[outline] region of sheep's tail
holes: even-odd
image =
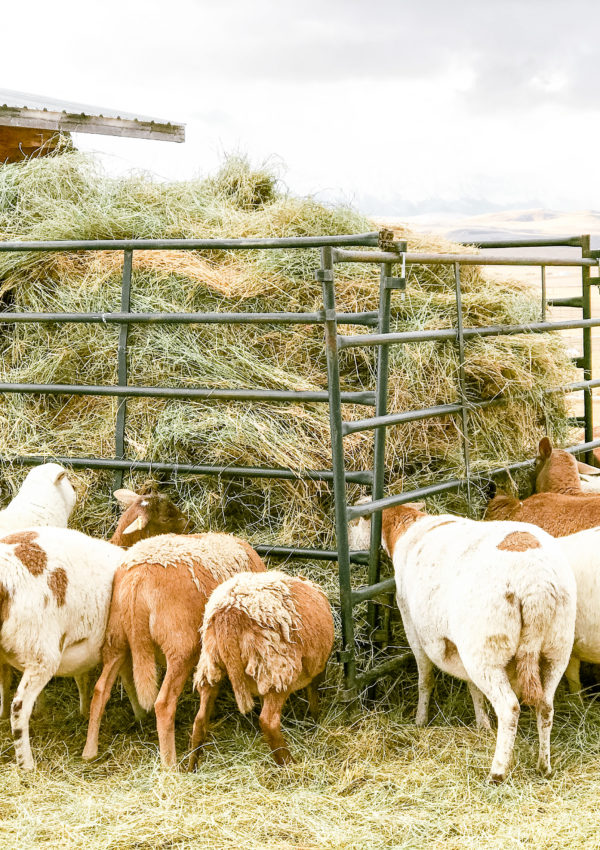
[[[537,707],[542,700],[544,695],[540,672],[540,659],[543,640],[549,617],[553,615],[556,604],[555,597],[549,598],[549,594],[539,590],[535,593],[524,597],[521,601],[522,626],[518,649],[516,655],[516,664],[517,680],[522,702],[527,705]]]
[[[227,674],[231,683],[238,708],[242,714],[247,714],[253,707],[254,699],[249,687],[241,654],[240,637],[238,618],[234,610],[218,611],[217,616],[206,622],[202,632],[202,648],[193,684],[197,689],[206,684],[215,685]]]
[[[148,712],[154,706],[158,693],[157,676],[154,643],[150,631],[148,606],[140,597],[139,581],[135,583],[128,608],[129,628],[129,640],[132,657],[133,674],[136,691],[141,706]]]

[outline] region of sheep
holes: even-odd
[[[537,493],[550,492],[571,495],[579,495],[588,491],[582,484],[582,474],[587,478],[600,474],[600,470],[577,460],[571,453],[560,449],[554,449],[548,437],[544,437],[540,442],[536,464],[535,474],[536,482],[535,488]]]
[[[222,679],[227,675],[231,683],[239,710],[244,714],[251,711],[256,695],[262,699],[260,726],[277,764],[283,765],[293,760],[281,731],[281,713],[288,695],[306,686],[311,714],[317,720],[319,709],[318,688],[333,646],[334,632],[332,613],[327,597],[317,585],[301,577],[292,577],[278,571],[264,573],[242,573],[232,577],[214,590],[206,606],[201,633],[202,650],[193,683],[200,695],[200,707],[193,725],[189,770],[195,769],[198,756],[197,748],[206,740],[211,713]]]
[[[140,494],[128,489],[117,489],[113,495],[124,510],[118,522],[117,528],[110,539],[111,543],[125,548],[129,548],[142,539],[170,532],[182,534],[189,529],[190,521],[187,516],[180,511],[167,495],[154,491]]]
[[[0,533],[4,531],[12,531],[35,526],[47,526],[66,527],[76,501],[75,491],[68,477],[67,470],[57,463],[48,463],[33,468],[28,473],[17,494],[6,508],[0,512]]]
[[[427,723],[429,702],[433,684],[433,665],[468,682],[478,727],[490,728],[483,697],[490,701],[499,719],[496,747],[489,778],[495,783],[505,779],[518,726],[519,700],[536,708],[540,749],[537,769],[550,776],[550,735],[553,717],[553,697],[559,681],[566,668],[573,644],[576,607],[576,590],[574,576],[556,540],[534,525],[505,522],[483,523],[450,515],[428,516],[412,504],[386,509],[382,514],[382,544],[394,562],[397,598],[408,641],[417,661],[419,698],[416,719],[417,726]],[[370,520],[361,518],[350,527],[351,548],[363,549],[370,536]]]
[[[161,759],[164,766],[173,767],[176,762],[174,723],[178,698],[198,661],[200,650],[199,631],[208,597],[218,584],[240,571],[263,572],[266,568],[261,558],[247,542],[226,534],[210,532],[196,535],[163,535],[139,542],[131,548],[115,576],[114,588],[102,657],[103,669],[94,689],[86,744],[82,756],[86,761],[97,757],[100,721],[116,677],[131,656],[136,690],[140,704],[146,710],[155,709]],[[155,656],[159,652],[166,658],[166,673],[159,691],[157,684]]]
[[[595,665],[600,664],[600,528],[593,528],[558,539],[557,542],[571,567],[575,578],[577,589],[577,602],[574,641],[571,657],[565,673],[570,692],[577,693],[581,691],[580,670],[580,662],[587,662]]]
[[[98,572],[88,568],[91,562],[92,554],[77,567],[75,574],[75,588],[80,578],[78,570],[87,570],[85,602],[92,604],[89,610],[82,604],[78,610],[77,590],[67,613],[68,617],[79,619],[81,628],[88,624],[91,629],[98,629],[101,621],[102,638],[106,627],[114,571],[125,555],[120,546],[128,546],[133,538],[186,527],[189,521],[166,497],[153,494],[139,495],[129,490],[118,490],[115,494],[122,504],[128,505],[110,542],[97,541],[110,549],[111,557],[108,562],[111,566]],[[36,659],[45,640],[46,622],[49,634],[49,657],[44,656],[44,669],[51,669],[56,653],[52,637],[64,619],[66,609],[58,598],[60,611],[49,611],[48,606],[48,591],[38,587],[28,596],[25,592],[10,602],[10,609],[23,634],[16,650],[11,649],[11,636],[2,625],[6,617],[0,612],[0,688],[2,696],[2,718],[9,717],[9,693],[12,665],[22,670],[37,663]],[[55,534],[50,539],[53,547],[48,554],[37,540],[42,528],[35,527],[0,536],[12,557],[2,558],[8,551],[0,546],[0,582],[3,587],[13,587],[7,576],[12,564],[16,571],[14,588],[21,587],[24,563],[33,576],[44,574],[43,568],[30,565],[36,561],[43,565],[52,556],[56,568],[48,580],[51,591],[51,582],[72,582],[73,562],[79,555],[83,539],[89,541],[93,539],[66,529],[47,529]],[[89,709],[89,670],[100,661],[96,645],[92,639],[90,651],[87,643],[79,646],[79,670],[73,673],[59,671],[56,675],[73,675],[78,688],[81,714],[86,717]],[[137,702],[130,666],[126,666],[122,672],[122,678],[137,718],[143,717],[143,711]],[[58,542],[64,530],[62,550]],[[40,581],[29,579],[36,587]],[[15,651],[17,662],[11,660]]]
[[[35,700],[54,675],[75,677],[81,695],[84,675],[100,661],[114,574],[123,557],[123,550],[106,541],[97,540],[72,529],[40,527],[10,533],[0,538],[0,658],[2,663],[24,671],[11,705],[11,726],[18,766],[31,770],[34,765],[29,739],[29,720]],[[135,690],[125,678],[125,684],[139,716]]]
[[[579,462],[569,453],[563,450],[553,450],[550,442],[546,436],[540,442],[536,470],[536,488],[539,492],[523,500],[498,492],[487,505],[484,520],[508,520],[531,523],[542,528],[554,537],[562,537],[600,525],[600,498],[596,495],[584,493],[579,482],[579,470],[592,468]]]

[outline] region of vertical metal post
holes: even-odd
[[[546,321],[547,298],[546,285],[546,268],[543,264],[541,267],[541,299],[542,297],[541,306],[541,320]]]
[[[372,492],[372,500],[382,499],[384,491],[386,427],[374,429],[374,458]],[[375,415],[378,417],[386,414],[387,410],[389,351],[389,346],[379,346],[377,360],[376,399]],[[377,512],[371,516],[371,531],[368,573],[368,584],[372,585],[379,581],[382,522],[381,512]],[[391,290],[386,286],[386,280],[392,276],[392,264],[382,263],[380,274],[378,333],[389,333],[390,327]],[[367,618],[370,629],[375,629],[377,622],[377,604],[371,600],[368,604]]]
[[[592,333],[591,328],[583,328],[583,380],[591,380],[593,368],[592,359]],[[582,266],[582,293],[583,315],[584,319],[592,318],[591,301],[590,270],[589,266]],[[593,441],[593,403],[592,392],[590,388],[585,388],[584,395],[585,442]],[[590,235],[581,235],[581,257],[590,257]],[[585,459],[587,463],[593,464],[593,452],[588,452]]]
[[[467,481],[467,496],[469,507],[471,504],[470,481],[470,450],[468,434],[468,414],[466,392],[466,385],[464,364],[465,360],[464,351],[463,317],[462,310],[461,284],[460,277],[460,264],[455,262],[455,287],[457,318],[457,336],[459,360],[459,388],[461,407],[463,454],[465,467],[465,473]]]
[[[348,535],[344,449],[343,445],[339,363],[338,354],[336,308],[334,269],[331,247],[322,247],[321,252],[321,270],[316,274],[322,285],[325,319],[325,336],[328,382],[331,443],[332,448],[333,484],[335,507],[336,541],[338,560],[342,629],[342,648],[338,658],[343,662],[346,697],[350,698],[354,697],[356,669],[354,637],[353,608],[352,601]]]
[[[118,402],[115,430],[115,455],[119,460],[125,457],[125,431],[127,398],[122,397]],[[118,348],[118,386],[127,386],[128,378],[127,346],[129,325],[125,323],[120,325]],[[121,312],[130,312],[130,303],[132,268],[132,250],[128,249],[124,251],[121,300]],[[123,470],[116,470],[114,474],[114,489],[122,487],[123,477]]]

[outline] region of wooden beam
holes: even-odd
[[[0,126],[28,128],[58,132],[78,132],[137,138],[143,138],[182,143],[185,139],[185,125],[132,119],[112,118],[97,116],[2,106],[0,110]]]
[[[58,135],[52,131],[38,130],[27,127],[9,127],[0,125],[0,163],[9,162],[9,163],[18,162],[33,155],[46,155],[54,150],[58,141]]]

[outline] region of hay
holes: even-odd
[[[141,176],[116,181],[103,175],[92,160],[75,152],[0,167],[0,231],[4,238],[35,239],[150,237],[281,236],[362,232],[373,226],[352,210],[288,195],[268,167],[253,171],[244,159],[230,158],[213,179],[163,185]],[[330,467],[328,410],[324,404],[296,405],[134,400],[128,401],[127,452],[130,458],[307,469]],[[130,384],[320,390],[327,386],[322,326],[211,326],[131,327],[129,341]],[[320,288],[312,277],[319,260],[317,251],[137,252],[134,256],[132,309],[141,311],[314,310],[322,308]],[[543,399],[543,389],[569,381],[572,370],[559,336],[532,335],[468,342],[465,363],[469,398],[503,398],[503,404],[472,414],[473,466],[480,469],[529,456],[545,428],[558,443],[565,435],[565,405],[562,396]],[[219,528],[247,535],[254,541],[308,546],[333,544],[331,488],[316,482],[199,479],[181,475],[168,486],[191,513],[198,529]],[[108,253],[0,255],[0,293],[11,310],[70,311],[119,310],[122,257]],[[0,381],[47,383],[116,383],[118,327],[74,325],[22,325],[1,330]],[[113,456],[116,400],[95,398],[28,397],[8,395],[0,408],[0,458],[23,454]],[[389,492],[463,473],[458,416],[389,429],[387,458]],[[402,410],[454,401],[458,395],[456,345],[427,343],[391,349],[390,410]],[[393,295],[393,325],[395,329],[449,327],[455,320],[452,268],[411,266],[405,300]],[[539,298],[519,283],[488,281],[478,267],[463,268],[465,325],[522,322],[539,318]],[[75,523],[88,532],[105,535],[114,520],[108,500],[111,475],[77,472],[81,496]],[[377,309],[378,268],[367,266],[343,266],[336,269],[339,311]],[[343,389],[373,388],[374,351],[345,351],[341,357]],[[372,435],[366,432],[345,439],[347,469],[369,469],[372,465]],[[457,252],[458,245],[406,233],[411,248]],[[3,498],[7,499],[22,477],[22,470],[5,469]],[[369,416],[365,407],[346,406],[345,418]],[[460,506],[462,496],[433,501],[434,505]],[[361,494],[356,486],[348,489],[350,500]]]

